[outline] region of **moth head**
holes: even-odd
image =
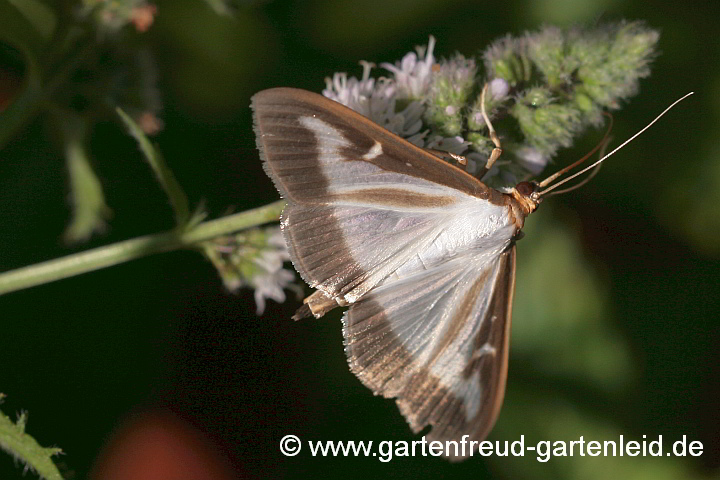
[[[537,209],[542,200],[537,194],[539,187],[539,183],[532,181],[524,181],[519,183],[510,190],[509,194],[515,201],[525,217]]]

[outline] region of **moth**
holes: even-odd
[[[289,88],[276,88],[257,93],[252,100],[255,133],[264,168],[287,203],[280,222],[293,264],[304,280],[317,291],[308,297],[294,318],[312,315],[318,318],[335,307],[349,306],[342,319],[345,349],[351,371],[375,394],[394,399],[415,434],[431,425],[427,441],[482,441],[492,429],[503,402],[508,366],[509,337],[516,264],[516,240],[521,236],[525,218],[537,209],[548,181],[537,183],[522,182],[506,191],[495,190],[468,173],[393,134],[353,110],[315,93]],[[471,448],[444,452],[453,461],[471,455]]]

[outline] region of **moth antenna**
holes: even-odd
[[[589,175],[582,180],[577,184],[567,188],[550,192],[547,196],[552,196],[567,193],[577,189],[583,186],[595,177],[601,168],[603,164],[602,163],[595,166],[595,168],[591,171]],[[601,146],[599,156],[600,157],[604,156],[606,151],[607,147],[612,139],[612,137],[606,137],[599,146]]]
[[[537,199],[548,193],[563,184],[592,169],[614,154],[643,133],[671,109],[676,105],[694,93],[695,92],[689,92],[689,93],[675,101],[643,128],[610,152],[592,164],[578,172],[547,188],[533,194],[533,198]]]
[[[609,118],[609,123],[605,134],[598,144],[590,151],[578,160],[566,167],[553,174],[537,184],[537,188],[543,188],[553,181],[584,162],[589,158],[604,145],[607,146],[607,141],[612,130],[614,122],[613,115],[607,112],[602,113]],[[600,155],[602,157],[604,153]]]

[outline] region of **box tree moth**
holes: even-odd
[[[545,193],[598,164],[649,127],[653,122],[603,158],[574,175],[548,187],[557,174],[541,182],[523,182],[505,191],[496,190],[455,166],[393,134],[345,106],[314,93],[285,87],[261,91],[251,99],[257,143],[266,172],[288,203],[280,221],[294,267],[316,292],[307,298],[294,318],[312,315],[318,318],[337,306],[349,306],[342,319],[345,348],[351,371],[375,394],[394,399],[415,434],[431,425],[427,440],[463,442],[462,450],[444,452],[451,459],[459,460],[471,454],[473,448],[463,448],[466,441],[482,441],[492,429],[502,404],[507,374],[510,321],[515,278],[516,246],[526,217],[536,209]]]

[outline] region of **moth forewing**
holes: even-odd
[[[295,317],[310,313],[319,316],[335,306],[351,304],[343,319],[343,330],[350,369],[375,393],[394,399],[415,432],[431,425],[430,439],[461,441],[464,434],[475,440],[483,440],[496,420],[504,393],[515,260],[514,239],[534,204],[521,192],[501,193],[484,185],[476,178],[400,138],[340,104],[310,92],[285,88],[262,91],[253,98],[255,128],[265,170],[288,202],[281,224],[293,263],[307,283],[321,292],[311,295]],[[447,456],[461,458],[471,453],[446,452]]]
[[[428,180],[437,186],[447,186],[453,190],[497,203],[503,203],[503,195],[485,185],[469,174],[395,135],[358,113],[323,96],[302,90],[289,88],[276,88],[259,92],[252,98],[252,104],[257,142],[267,172],[287,199],[300,203],[322,203],[328,201],[328,187],[335,189],[353,187],[355,181],[366,183],[368,177],[379,170],[386,172],[388,177],[381,179],[372,179],[375,185],[393,187],[394,174],[401,175],[408,180]],[[351,168],[348,162],[361,162]]]
[[[322,96],[301,90],[281,88],[261,92],[253,98],[255,129],[265,169],[289,204],[284,214],[283,227],[293,262],[303,278],[311,285],[342,301],[353,302],[403,265],[418,251],[426,248],[443,224],[448,212],[474,211],[484,213],[485,218],[502,218],[508,203],[507,196],[489,188],[470,175],[385,130],[361,115]],[[393,233],[394,242],[386,242],[377,232]],[[483,225],[485,231],[493,225]]]

